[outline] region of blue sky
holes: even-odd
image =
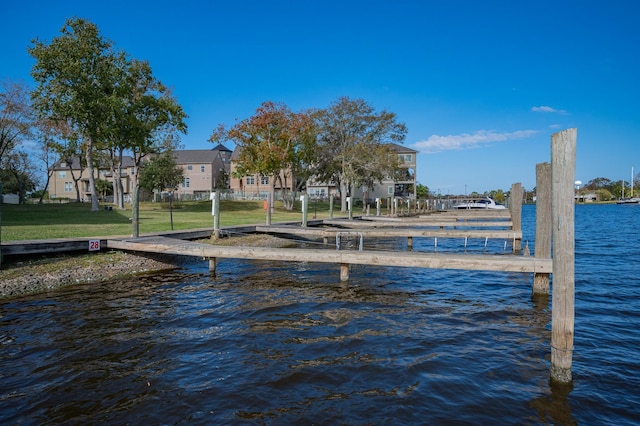
[[[134,58],[148,60],[156,76],[173,91],[188,115],[189,133],[181,139],[187,150],[213,147],[207,140],[218,123],[232,124],[253,114],[262,101],[284,102],[290,109],[323,108],[342,96],[364,99],[378,110],[392,110],[409,129],[405,145],[418,150],[417,181],[442,194],[458,194],[510,188],[513,182],[521,182],[526,190],[535,187],[535,164],[550,160],[550,135],[575,126],[578,130],[576,179],[586,182],[597,177],[629,181],[632,166],[640,170],[640,32],[637,25],[640,3],[626,0],[584,1],[479,1],[475,0],[315,1],[121,1],[102,2],[37,0],[28,2],[9,1],[2,6],[3,24],[0,28],[0,78],[32,83],[29,73],[34,61],[25,51],[35,37],[48,42],[58,34],[67,17],[83,17],[97,24],[103,36]]]

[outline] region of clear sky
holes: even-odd
[[[5,0],[0,10],[3,16],[0,28],[0,78],[23,81],[31,85],[30,70],[34,62],[25,50],[35,38],[48,42],[59,33],[67,18],[78,17],[95,22],[103,35],[135,59],[148,60],[156,76],[173,91],[188,115],[189,133],[181,139],[186,149],[205,149],[213,146],[206,140],[219,122],[229,125],[252,115],[263,101],[282,102],[295,111],[307,108],[324,108],[340,97],[362,98],[378,110],[391,110],[409,127],[405,145],[418,150],[417,181],[444,195],[507,189],[516,181],[529,190],[535,186],[535,164],[550,160],[550,135],[575,126],[578,130],[576,179],[585,182],[598,177],[629,181],[632,166],[640,172],[640,2],[628,0],[522,1],[436,0],[352,1],[346,0],[186,1],[23,1]]]

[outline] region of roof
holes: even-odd
[[[231,152],[231,150],[227,148],[227,147],[220,143],[211,150],[216,151],[224,151]]]
[[[384,145],[386,145],[395,150],[399,153],[416,153],[419,151],[414,150],[398,144],[392,143],[387,143]]]
[[[59,159],[49,168],[52,170],[69,170],[70,168],[68,163],[64,159]],[[122,160],[122,168],[127,168],[134,167],[134,162],[132,157],[127,155],[123,155]],[[80,162],[78,156],[71,157],[71,170],[80,170]],[[101,164],[99,168],[102,169],[107,169],[109,165],[105,164]],[[63,162],[65,165],[63,166]]]
[[[218,151],[210,150],[206,150],[201,149],[197,150],[180,150],[174,151],[175,156],[177,164],[202,163],[212,163],[217,156],[219,155]]]

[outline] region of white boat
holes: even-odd
[[[507,209],[504,205],[496,203],[493,199],[488,197],[480,199],[466,201],[453,205],[453,209]]]
[[[634,169],[632,166],[631,171],[631,179],[630,183],[631,193],[631,197],[624,197],[624,179],[622,182],[622,198],[616,201],[616,204],[640,204],[640,198],[633,197],[634,193]]]

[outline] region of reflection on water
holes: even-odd
[[[601,257],[590,254],[590,213],[577,209],[578,244],[576,295],[576,346],[573,389],[549,387],[550,297],[531,299],[531,275],[523,274],[382,268],[354,266],[348,283],[340,283],[338,266],[240,261],[220,261],[216,276],[209,275],[206,264],[190,262],[177,272],[97,285],[78,286],[0,303],[0,421],[4,424],[79,423],[135,424],[446,424],[632,424],[638,403],[638,334],[637,279],[629,272],[637,266],[624,250],[618,250],[612,273],[602,274]],[[414,252],[431,250],[433,241],[414,239]]]

